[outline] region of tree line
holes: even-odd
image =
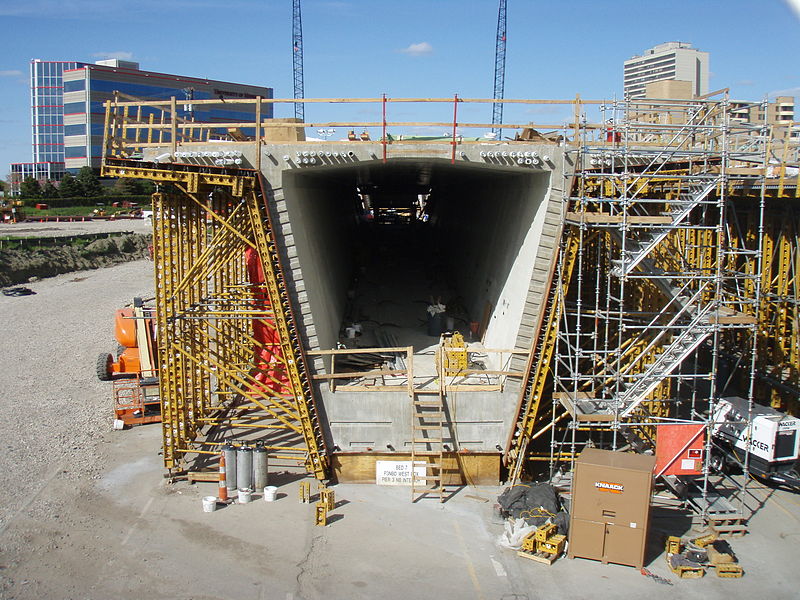
[[[154,184],[150,181],[125,178],[118,179],[111,188],[104,186],[91,167],[86,166],[81,168],[75,176],[67,172],[60,182],[47,181],[43,184],[31,177],[25,178],[20,185],[20,198],[40,198],[44,199],[65,198],[96,198],[110,194],[131,196],[146,195],[152,194],[155,190]]]

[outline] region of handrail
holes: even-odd
[[[133,158],[144,149],[161,148],[174,154],[184,144],[222,141],[255,144],[257,164],[264,143],[283,143],[270,138],[270,132],[282,129],[346,128],[350,130],[372,130],[378,139],[370,140],[368,135],[355,139],[382,144],[382,161],[388,158],[388,146],[398,144],[447,144],[453,161],[457,145],[475,143],[487,144],[540,141],[575,148],[590,147],[596,151],[618,146],[617,134],[624,133],[626,145],[662,147],[661,159],[643,171],[665,169],[666,158],[676,153],[695,153],[715,144],[720,131],[730,130],[730,149],[741,152],[760,135],[754,123],[727,123],[725,100],[707,98],[687,100],[647,99],[626,100],[544,99],[463,98],[457,95],[447,98],[391,97],[387,96],[356,98],[237,98],[193,99],[191,109],[181,110],[179,98],[139,100],[120,92],[107,102],[103,144],[105,159]],[[510,122],[502,124],[460,120],[469,106],[497,103],[530,107],[553,106],[572,107],[573,116],[556,123]],[[290,118],[273,118],[271,106],[297,103],[336,106],[374,104],[376,118],[372,120],[334,120],[303,122]],[[441,119],[429,118],[413,121],[391,119],[391,106],[415,104],[450,106],[450,114]],[[601,122],[608,106],[622,107],[632,116],[620,130],[614,122]],[[197,120],[209,114],[203,107],[224,108],[241,114],[221,116],[222,120]],[[785,159],[790,159],[797,155],[798,140],[787,134],[783,138]],[[624,183],[633,200],[638,196],[637,183],[642,176],[632,172]],[[437,135],[413,135],[416,128],[441,128],[444,133]],[[484,133],[497,130],[506,132],[505,137],[497,138]],[[315,139],[308,142],[318,144],[339,142]],[[480,130],[472,134],[464,133],[470,130]]]
[[[330,391],[334,392],[338,389],[349,391],[400,391],[406,389],[410,395],[418,388],[414,378],[426,377],[430,375],[414,373],[414,347],[405,347],[343,348],[320,350],[310,350],[306,352],[307,356],[331,357],[330,373],[319,373],[312,376],[315,381],[328,381]],[[404,368],[397,369],[387,368],[371,369],[367,371],[337,371],[335,357],[359,354],[392,354],[405,355],[406,364]],[[454,378],[466,378],[472,375],[484,375],[504,378],[509,377],[522,377],[524,372],[505,369],[473,369],[463,369],[447,376]],[[385,382],[379,386],[364,386],[356,384],[340,384],[337,380],[346,379],[380,379],[386,377],[401,378],[405,377],[405,381],[392,385]],[[520,354],[527,355],[530,351],[522,349],[470,348],[449,350],[486,354]],[[478,390],[483,385],[461,381],[458,385],[459,391],[467,391],[471,388]],[[452,384],[447,386],[453,388]]]

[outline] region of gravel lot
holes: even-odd
[[[108,220],[64,222],[27,222],[12,224],[0,224],[0,236],[13,236],[17,237],[32,236],[65,236],[92,233],[101,233],[125,231],[145,234],[151,232],[151,223],[142,219],[122,219],[118,220]]]
[[[104,269],[77,272],[26,284],[36,295],[16,297],[0,296],[0,355],[3,367],[0,371],[0,437],[3,441],[3,451],[0,455],[0,489],[15,491],[0,502],[0,532],[38,490],[56,476],[76,481],[99,476],[98,444],[111,428],[111,384],[99,381],[95,375],[95,358],[101,352],[113,352],[116,348],[113,332],[113,311],[131,302],[134,296],[152,297],[152,261],[140,260]]]

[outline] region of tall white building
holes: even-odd
[[[634,56],[624,62],[624,97],[633,99],[645,97],[645,87],[647,83],[665,80],[689,81],[692,85],[692,93],[696,96],[708,94],[709,66],[709,53],[692,48],[691,44],[682,42],[666,42],[644,51],[642,55]]]

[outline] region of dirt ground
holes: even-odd
[[[297,502],[299,477],[279,470],[270,472],[270,483],[279,487],[277,501],[234,505],[204,514],[201,497],[217,492],[213,484],[166,483],[160,459],[161,428],[157,425],[112,432],[110,386],[94,377],[95,357],[100,351],[113,351],[112,310],[152,291],[152,262],[138,261],[98,270],[65,275],[28,284],[36,295],[0,298],[0,435],[3,445],[0,462],[0,599],[281,599],[409,599],[660,598],[798,598],[800,576],[795,562],[800,540],[800,497],[754,484],[747,502],[751,534],[731,541],[747,574],[741,579],[721,579],[710,573],[700,580],[680,580],[666,570],[660,539],[664,533],[683,534],[688,526],[685,516],[665,509],[654,510],[648,569],[673,583],[661,584],[628,567],[562,558],[549,567],[519,557],[495,544],[503,526],[491,509],[501,488],[465,488],[445,504],[425,500],[412,505],[408,488],[365,485],[336,485],[337,505],[327,527],[314,526],[314,506]]]

